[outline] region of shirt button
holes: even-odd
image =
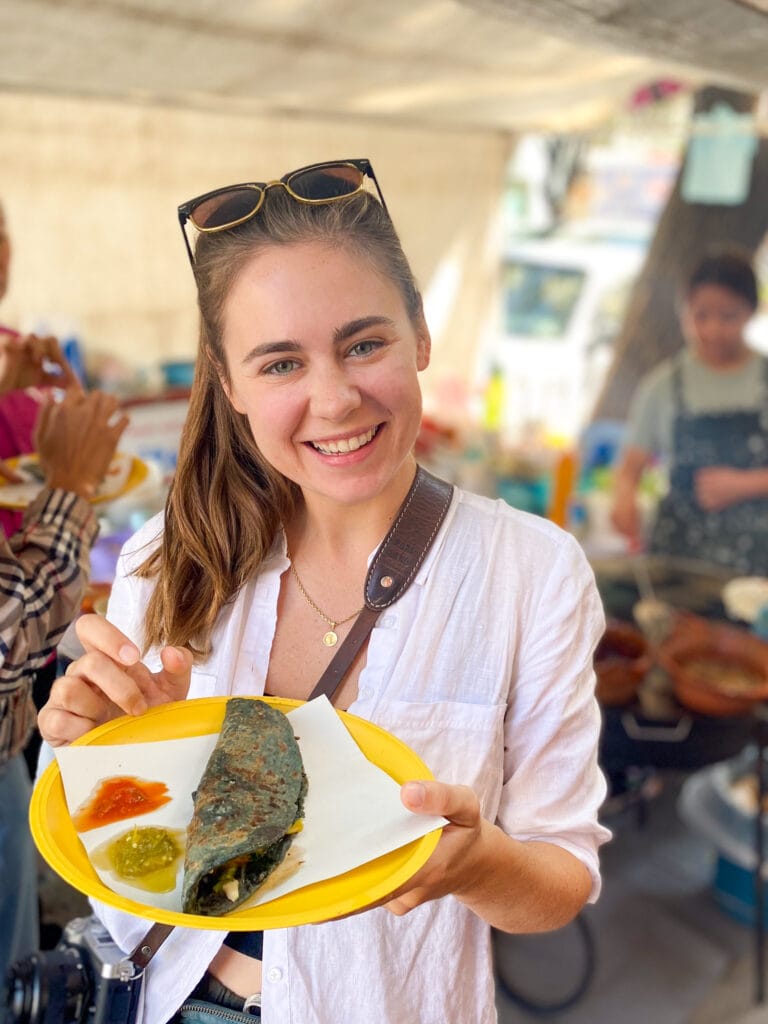
[[[373,695],[374,692],[372,688],[368,686],[362,688],[359,692],[359,697],[363,699],[370,699]]]
[[[283,974],[282,970],[278,967],[273,967],[268,970],[267,977],[269,981],[274,983],[279,982],[282,978]]]

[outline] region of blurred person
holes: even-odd
[[[80,385],[63,354],[58,340],[51,336],[22,335],[13,328],[0,324],[0,459],[6,459],[34,451],[34,427],[45,392],[52,387],[63,389]],[[0,302],[6,294],[10,277],[11,246],[4,208],[0,201]],[[8,537],[21,526],[21,512],[0,508],[0,525]]]
[[[687,280],[680,306],[680,320],[687,347],[659,365],[642,380],[630,407],[626,432],[616,470],[612,524],[627,537],[631,549],[640,550],[644,543],[638,492],[644,470],[659,458],[669,470],[669,491],[660,502],[650,536],[649,551],[723,566],[743,574],[768,575],[768,360],[748,346],[744,332],[758,305],[758,287],[751,261],[739,250],[724,246],[706,253]]]
[[[23,335],[10,327],[0,324],[0,461],[35,452],[34,432],[41,405],[53,389],[82,391],[80,383],[63,354],[58,340],[51,336]],[[0,302],[5,295],[9,284],[11,257],[11,244],[4,209],[0,201]],[[51,654],[47,662],[38,669],[33,684],[33,698],[38,709],[44,703],[56,672],[55,654]],[[0,507],[0,525],[6,537],[10,537],[22,527],[22,511]],[[29,771],[33,775],[39,746],[39,736],[33,732],[26,754]]]
[[[11,962],[38,949],[37,862],[27,820],[31,784],[22,752],[35,726],[36,712],[30,696],[34,672],[47,661],[68,624],[76,617],[89,576],[89,554],[98,532],[97,520],[89,501],[105,473],[128,419],[124,415],[116,419],[117,400],[98,391],[87,395],[72,389],[61,402],[44,399],[34,434],[46,487],[24,512],[22,528],[10,538],[0,535],[0,866],[0,978]],[[13,480],[15,473],[0,463],[0,476]]]

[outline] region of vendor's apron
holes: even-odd
[[[696,502],[694,484],[696,471],[709,466],[726,466],[737,469],[768,468],[768,360],[761,360],[762,383],[759,409],[721,413],[691,414],[684,405],[681,366],[676,367],[672,380],[674,408],[672,464],[668,495],[661,501],[649,545],[653,553],[693,559],[727,567],[746,575],[768,575],[768,496],[741,502],[717,511],[706,511]]]

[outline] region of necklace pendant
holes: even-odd
[[[338,635],[333,629],[329,629],[324,635],[322,639],[323,644],[327,647],[333,647],[337,644],[338,640]]]

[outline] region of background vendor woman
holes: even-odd
[[[660,503],[650,541],[650,551],[718,564],[745,574],[768,574],[768,361],[749,347],[743,334],[758,305],[757,281],[749,260],[738,250],[722,249],[706,254],[689,277],[683,297],[680,320],[688,347],[653,370],[641,383],[631,406],[623,451],[616,473],[613,523],[637,549],[642,545],[637,493],[642,474],[656,456],[669,465],[669,491]]]

